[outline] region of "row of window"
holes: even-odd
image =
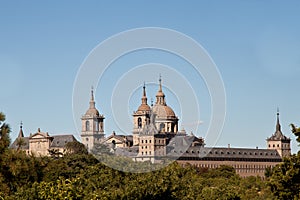
[[[158,144],[156,143],[160,144],[164,144],[164,140],[159,139],[155,139],[155,143]],[[141,140],[142,145],[143,144],[146,143],[150,143],[153,141],[151,140]]]
[[[281,146],[282,148],[287,147],[289,147],[288,144],[282,144]],[[275,144],[271,145],[275,148]],[[280,147],[279,143],[278,145],[277,143],[277,147]],[[268,146],[271,147],[270,143]]]
[[[272,166],[268,165],[270,166],[264,165],[230,165],[238,171],[240,172],[244,171],[249,172],[264,171],[266,168],[271,167],[272,169]],[[217,164],[194,164],[198,167],[211,168],[217,168],[221,165]]]
[[[86,121],[85,124],[86,131],[91,131],[91,128],[90,121]],[[95,131],[99,131],[99,124],[96,120],[95,125]]]
[[[257,158],[245,158],[239,157],[241,158],[233,157],[196,157],[198,156],[189,157],[185,156],[185,157],[182,156],[177,159],[179,160],[195,160],[212,161],[240,161],[257,162],[282,162],[282,160],[281,158],[275,159]]]
[[[143,152],[140,153],[143,155],[151,155],[151,151],[149,151],[149,154],[147,154],[147,151]]]
[[[141,140],[141,143],[148,143],[148,140]],[[151,143],[151,140],[149,140],[149,143]]]
[[[269,155],[274,156],[272,155],[277,155],[277,153],[270,153],[270,154],[267,152],[263,153],[263,152],[256,153],[258,152],[251,153],[253,152],[227,152],[225,153],[229,155],[229,154],[236,155],[234,154],[245,155],[267,155],[265,156]],[[196,151],[198,152],[191,150],[193,151],[187,151],[184,153],[196,153],[200,154],[201,153],[205,155],[206,154],[208,153],[205,151]],[[220,151],[215,151],[214,154],[224,154],[224,152],[223,151],[219,152]],[[179,153],[183,153],[182,149],[181,151],[180,149]],[[211,152],[210,150],[209,154],[213,154],[212,150]],[[177,151],[175,150],[172,152],[177,153]]]

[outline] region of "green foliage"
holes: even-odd
[[[9,126],[4,123],[5,116],[0,112],[1,137],[0,142],[0,199],[98,199],[165,199],[186,200],[203,199],[212,200],[216,199],[221,200],[254,199],[258,200],[269,199],[300,199],[300,154],[291,156],[275,167],[266,171],[267,179],[263,180],[259,177],[252,177],[242,178],[236,174],[234,168],[227,166],[221,166],[215,169],[200,168],[189,165],[182,167],[178,163],[165,160],[165,166],[148,162],[134,162],[130,159],[112,155],[106,146],[97,146],[94,150],[99,153],[94,155],[88,154],[84,146],[79,143],[67,143],[67,154],[62,157],[39,157],[29,156],[20,149],[16,150],[8,149],[9,143]],[[144,173],[132,173],[137,170]],[[115,170],[105,165],[114,166]]]
[[[299,199],[300,195],[300,152],[298,152],[298,154],[284,159],[283,163],[280,164],[273,168],[272,173],[269,179],[269,184],[274,195],[279,199]]]
[[[10,131],[10,128],[8,124],[4,123],[5,119],[5,115],[1,112],[0,113],[0,153],[2,153],[6,150],[8,149],[10,143],[10,139],[9,135]]]
[[[88,153],[88,152],[85,146],[81,143],[77,141],[71,141],[73,142],[69,142],[65,145],[66,153],[67,154],[83,154],[87,155]]]

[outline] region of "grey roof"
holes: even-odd
[[[138,147],[120,147],[116,148],[115,154],[120,156],[133,157],[137,156],[138,152]]]
[[[272,134],[272,136],[268,138],[267,137],[267,141],[281,141],[290,142],[290,138],[286,137],[283,133],[282,134],[281,127],[279,119],[279,112],[277,112],[277,116],[276,129],[274,134]]]
[[[62,148],[69,142],[77,141],[74,136],[70,134],[71,135],[58,135],[52,136],[53,138],[52,142],[50,146],[50,148]]]
[[[278,150],[268,149],[259,149],[237,148],[230,148],[212,147],[214,148],[207,147],[203,147],[195,146],[189,148],[185,151],[184,151],[180,149],[171,149],[168,154],[168,156],[180,156],[181,159],[185,159],[214,160],[223,160],[250,161],[250,160],[254,161],[267,160],[276,162],[280,162],[282,159],[277,151]]]
[[[22,137],[21,139],[24,141],[24,146],[23,144],[20,148],[22,150],[28,150],[29,148],[29,137]],[[15,149],[17,149],[18,147],[17,142],[18,144],[18,139],[19,139],[21,138],[17,137],[14,142],[10,145],[10,148]]]
[[[194,146],[196,144],[200,144],[198,145],[204,146],[204,140],[203,138],[199,138],[193,135],[180,135],[172,138],[169,143],[169,146],[182,147],[187,147]]]
[[[112,138],[115,138],[123,142],[126,142],[126,140],[129,142],[133,142],[133,136],[131,135],[118,135],[114,133],[113,134],[106,138],[103,142],[104,143],[108,140]]]

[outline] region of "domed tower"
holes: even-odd
[[[83,115],[81,119],[82,123],[81,140],[83,144],[87,147],[88,151],[89,151],[93,148],[95,144],[99,143],[103,140],[104,136],[104,116],[99,114],[99,112],[96,108],[94,98],[93,89],[92,87],[91,94],[91,98],[89,104],[89,108],[86,112],[85,115]]]
[[[138,145],[139,143],[139,133],[143,131],[143,129],[150,121],[150,113],[151,109],[149,105],[147,104],[147,100],[145,84],[144,83],[143,90],[143,94],[141,100],[142,102],[137,111],[133,113],[133,121],[134,125],[133,130],[133,145]]]
[[[282,134],[281,127],[279,120],[279,109],[277,112],[277,119],[276,128],[275,132],[271,137],[267,138],[267,141],[268,149],[276,149],[281,157],[287,157],[291,155],[290,140],[291,139]]]
[[[160,76],[159,81],[159,89],[156,95],[156,102],[152,110],[155,115],[155,124],[160,133],[176,133],[178,130],[178,123],[179,119],[178,118],[175,114],[173,110],[168,106],[167,105],[165,99],[165,95],[162,90],[162,81]]]

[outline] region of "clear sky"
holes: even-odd
[[[299,84],[300,64],[300,1],[256,1],[145,1],[47,1],[0,1],[0,60],[1,78],[0,111],[4,112],[12,129],[12,140],[17,136],[20,121],[23,121],[25,136],[35,132],[38,128],[51,134],[78,133],[73,119],[72,100],[73,85],[78,71],[86,56],[101,42],[113,35],[129,29],[145,27],[159,27],[172,29],[188,35],[203,46],[217,65],[223,80],[226,92],[227,110],[225,124],[217,145],[222,146],[251,147],[265,148],[265,139],[275,131],[276,109],[280,107],[280,117],[283,133],[292,138],[293,152],[298,150],[294,137],[290,132],[288,125],[292,122],[300,126],[300,88]],[[166,53],[144,51],[120,59],[105,77],[107,88],[113,88],[122,72],[120,66],[135,66],[151,62],[157,62],[171,66],[186,65],[183,61]],[[195,134],[204,137],[210,118],[211,107],[208,93],[203,82],[198,85],[191,74],[191,84],[196,90],[198,98],[202,100],[200,107],[201,115],[200,119],[181,119],[181,110],[175,91],[165,90],[168,105],[173,107],[181,122],[188,124],[184,127],[188,132],[195,130],[187,125],[200,120],[204,122]],[[105,92],[97,89],[96,94],[96,105],[106,118],[105,130],[108,135],[114,130],[118,133],[130,132],[130,124],[122,130],[112,122],[111,102]],[[144,81],[150,83],[147,87],[148,98],[154,97],[157,89],[158,73],[156,78],[150,77],[138,77],[138,83],[131,97],[124,103],[131,114],[140,103],[141,87]],[[164,82],[172,85],[171,79],[166,72],[162,72]],[[86,92],[86,99],[84,112],[88,107],[89,91]],[[104,88],[97,85],[96,88]]]

